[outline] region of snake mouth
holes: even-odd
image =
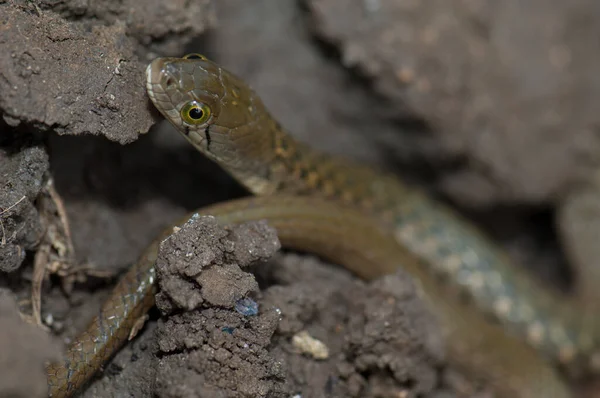
[[[147,92],[151,99],[155,98],[154,97],[154,91],[152,75],[153,71],[152,70],[152,64],[149,64],[146,68],[145,75],[146,73],[146,88]]]
[[[156,58],[147,66],[146,71],[146,88],[149,96],[154,104],[158,98],[164,91],[161,85],[161,81],[164,75],[167,62],[167,58]]]

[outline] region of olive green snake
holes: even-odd
[[[501,396],[520,397],[570,397],[571,393],[563,380],[563,370],[576,375],[591,374],[599,370],[598,354],[600,329],[590,314],[581,310],[577,303],[545,287],[509,261],[506,255],[457,214],[389,174],[317,151],[289,135],[269,113],[260,99],[241,79],[201,55],[191,54],[182,58],[157,58],[149,65],[146,72],[148,95],[155,106],[195,148],[217,163],[255,196],[201,209],[198,213],[214,215],[227,224],[264,219],[276,228],[283,246],[313,253],[345,266],[365,279],[372,279],[402,268],[414,277],[440,323],[447,341],[449,359],[468,374],[487,383]],[[119,283],[87,330],[75,339],[62,363],[48,365],[49,395],[56,397],[71,396],[124,344],[136,322],[154,304],[155,284],[154,264],[160,240],[172,230],[168,228],[146,251]]]

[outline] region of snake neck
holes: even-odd
[[[366,210],[387,209],[401,198],[411,195],[413,191],[389,174],[355,163],[348,159],[319,151],[302,142],[296,140],[273,119],[269,119],[267,123],[261,123],[261,126],[269,126],[268,130],[262,130],[263,143],[261,153],[261,161],[255,161],[257,157],[237,170],[234,176],[251,192],[256,195],[269,195],[275,193],[281,193],[306,196],[318,196],[330,199]]]
[[[270,170],[271,178],[276,184],[278,192],[298,194],[315,194],[319,189],[319,183],[323,179],[323,175],[319,174],[321,165],[321,161],[327,159],[326,155],[309,147],[309,146],[296,140],[289,134],[281,128],[277,128],[272,131],[273,162]]]
[[[230,163],[219,162],[232,176],[252,193],[261,196],[270,195],[275,193],[308,194],[314,193],[314,189],[311,185],[312,180],[316,177],[316,170],[313,170],[317,163],[316,158],[322,156],[305,144],[298,141],[280,127],[276,121],[270,119],[267,123],[263,122],[253,127],[258,130],[263,130],[255,134],[253,144],[256,148],[245,147],[240,162],[234,165]]]

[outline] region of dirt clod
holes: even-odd
[[[11,147],[7,146],[0,146],[0,272],[11,272],[17,269],[25,259],[25,251],[34,249],[39,241],[42,233],[39,217],[34,202],[42,189],[48,166],[48,157],[45,150],[39,146],[25,146],[16,151]]]
[[[183,214],[201,206],[248,194],[164,123],[144,135],[159,118],[144,92],[144,68],[156,56],[201,52],[249,81],[284,128],[309,145],[395,171],[399,176],[452,200],[509,249],[511,256],[568,286],[561,249],[555,229],[554,213],[574,182],[589,178],[600,163],[598,132],[598,3],[591,0],[562,2],[396,1],[293,0],[107,1],[0,0],[0,285],[18,297],[23,311],[29,311],[34,256],[44,232],[38,212],[44,182],[51,177],[65,206],[77,263],[111,275],[124,272],[158,233]],[[202,218],[198,233],[185,231],[175,247],[162,255],[161,292],[143,330],[106,365],[82,396],[194,396],[413,397],[473,396],[468,374],[457,378],[445,363],[442,339],[409,280],[402,272],[365,284],[344,271],[307,256],[272,254],[278,248],[274,232],[260,222],[228,229]],[[45,324],[66,343],[85,327],[111,289],[114,280],[94,277],[75,281],[69,293],[56,273],[41,285],[41,314]],[[6,325],[15,325],[0,338],[0,344],[29,366],[4,366],[23,381],[41,361],[38,335],[28,335],[15,319],[7,317]],[[294,348],[293,337],[303,332],[327,348],[328,358],[316,360]],[[594,209],[573,198],[582,227],[564,230],[595,231],[590,219]],[[35,377],[18,392],[33,397],[43,383]],[[25,337],[33,350],[20,345]],[[596,263],[589,255],[581,264]]]

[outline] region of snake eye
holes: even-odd
[[[189,53],[191,54],[184,55],[183,58],[186,59],[198,59],[206,61],[209,59],[204,56],[204,55],[197,53]]]
[[[186,123],[192,125],[197,125],[206,123],[210,119],[211,115],[211,110],[209,106],[203,103],[195,101],[189,101],[181,108],[180,113],[182,120]]]

